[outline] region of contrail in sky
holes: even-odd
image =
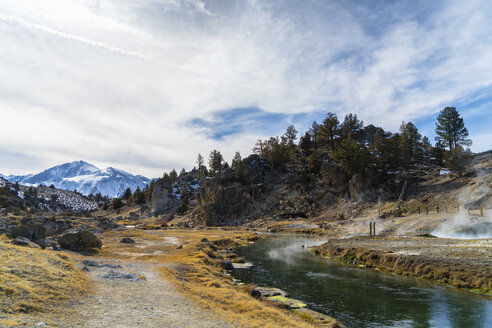
[[[102,48],[106,50],[124,55],[138,58],[147,61],[149,60],[149,57],[139,53],[122,49],[100,42],[92,40],[86,38],[71,34],[65,33],[49,27],[42,25],[30,22],[22,19],[10,16],[5,16],[0,14],[0,19],[8,22],[12,22],[20,24],[28,28],[33,29],[47,33],[58,37],[76,41],[92,46]]]

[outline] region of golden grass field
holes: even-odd
[[[10,326],[18,324],[17,320],[8,319],[2,319],[3,315],[13,318],[19,317],[25,313],[62,311],[63,304],[72,298],[83,294],[90,290],[90,284],[84,273],[78,269],[66,253],[28,247],[16,246],[6,242],[6,237],[2,236],[0,242],[0,326]]]

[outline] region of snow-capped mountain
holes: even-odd
[[[135,176],[124,171],[113,168],[109,168],[101,170],[93,165],[83,161],[76,161],[71,163],[67,163],[53,167],[37,174],[32,174],[21,176],[17,176],[11,175],[6,177],[7,180],[13,183],[17,182],[22,185],[31,186],[37,186],[42,185],[49,186],[53,184],[56,188],[73,191],[74,189],[84,195],[95,194],[99,192],[104,196],[107,196],[112,198],[121,196],[128,187],[134,192],[138,186],[141,190],[151,181],[147,178],[139,175]]]

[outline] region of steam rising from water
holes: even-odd
[[[445,238],[459,238],[463,239],[484,238],[492,238],[492,217],[480,217],[470,216],[464,213],[459,213],[449,219],[443,219],[437,228],[432,231],[432,234],[438,237]]]
[[[478,211],[482,206],[485,213],[483,217],[472,216],[467,213],[458,213],[449,219],[443,219],[440,223],[437,228],[432,231],[432,234],[439,237],[456,238],[492,238],[492,208],[491,210],[492,193],[489,186],[491,182],[491,175],[486,170],[476,169],[477,179],[476,184],[467,188],[460,194],[459,199],[460,203]]]
[[[278,247],[272,248],[267,253],[269,258],[275,260],[283,261],[288,265],[296,265],[298,260],[302,259],[304,257],[303,253],[307,251],[307,248],[312,246],[319,245],[327,241],[325,239],[311,238],[298,238],[293,237],[292,239],[288,239],[286,243]],[[306,246],[303,248],[302,246]]]

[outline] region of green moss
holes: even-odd
[[[472,291],[471,292],[483,295],[492,296],[492,290],[484,291],[486,290],[478,289],[471,289],[468,291]]]
[[[307,305],[297,300],[288,298],[283,296],[277,295],[278,296],[273,296],[266,298],[269,300],[282,303],[286,305],[291,309],[300,308],[306,307]]]

